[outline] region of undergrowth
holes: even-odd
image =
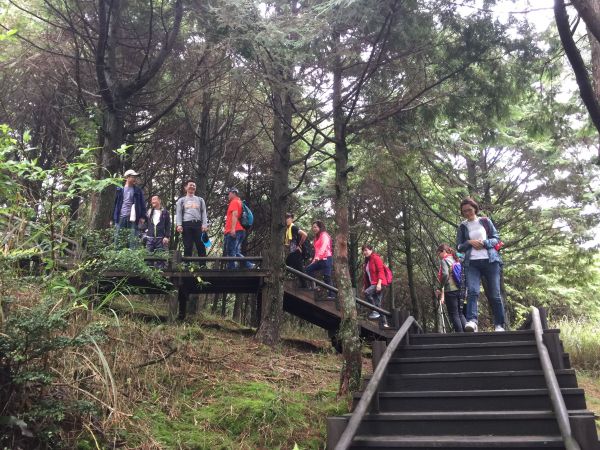
[[[324,448],[326,417],[347,412],[348,398],[336,399],[340,360],[327,340],[311,339],[311,351],[299,350],[297,345],[282,344],[274,348],[264,346],[226,320],[200,315],[184,324],[165,324],[160,320],[140,321],[135,314],[112,310],[109,302],[100,310],[88,309],[87,294],[77,290],[69,291],[62,282],[54,285],[52,301],[43,301],[45,289],[28,285],[22,279],[20,286],[5,294],[13,299],[0,341],[3,369],[2,395],[6,404],[0,416],[4,447],[13,449],[44,448],[215,449],[317,449]]]
[[[560,337],[563,343],[565,350],[570,356],[571,364],[576,368],[592,374],[596,376],[600,376],[600,323],[596,321],[590,321],[581,319],[563,318],[551,324],[552,326],[560,329]]]

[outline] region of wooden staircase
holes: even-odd
[[[472,450],[503,449],[565,449],[540,363],[533,330],[508,332],[408,335],[390,360],[371,405],[371,409],[361,421],[349,449],[468,449]],[[593,413],[587,410],[583,390],[578,388],[574,370],[570,368],[568,355],[563,352],[558,337],[558,330],[544,330],[544,340],[554,344],[554,362],[555,372],[568,411],[572,432],[583,450],[600,450]],[[328,448],[334,449],[351,415],[328,418]],[[361,397],[361,392],[355,395],[354,408]],[[374,355],[384,353],[374,348]]]

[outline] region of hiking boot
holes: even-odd
[[[506,330],[500,325],[496,325],[494,329],[495,332],[502,332]]]
[[[477,332],[477,323],[476,323],[472,321],[468,321],[465,325],[464,330],[466,332]]]
[[[369,314],[368,319],[374,320],[375,319],[379,319],[380,315],[377,311],[373,311]]]

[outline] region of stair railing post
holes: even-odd
[[[372,347],[372,364],[373,372],[375,371],[380,362],[382,357],[385,352],[387,346],[386,341],[374,341]],[[377,413],[380,411],[379,400],[379,393],[380,389],[378,387],[374,395],[369,408],[371,413]]]
[[[395,307],[392,311],[392,324],[395,329],[397,329],[400,327],[401,323],[400,313],[400,309],[396,308]]]
[[[554,412],[557,420],[559,429],[564,443],[567,450],[582,450],[572,433],[568,412],[562,394],[548,350],[543,340],[543,328],[538,308],[531,306],[533,328],[540,361]]]

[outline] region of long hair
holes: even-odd
[[[326,226],[323,222],[319,220],[315,220],[312,225],[317,225],[318,229],[319,227],[319,232],[316,234],[315,239],[317,239],[319,238],[321,233],[325,231],[326,231]]]

